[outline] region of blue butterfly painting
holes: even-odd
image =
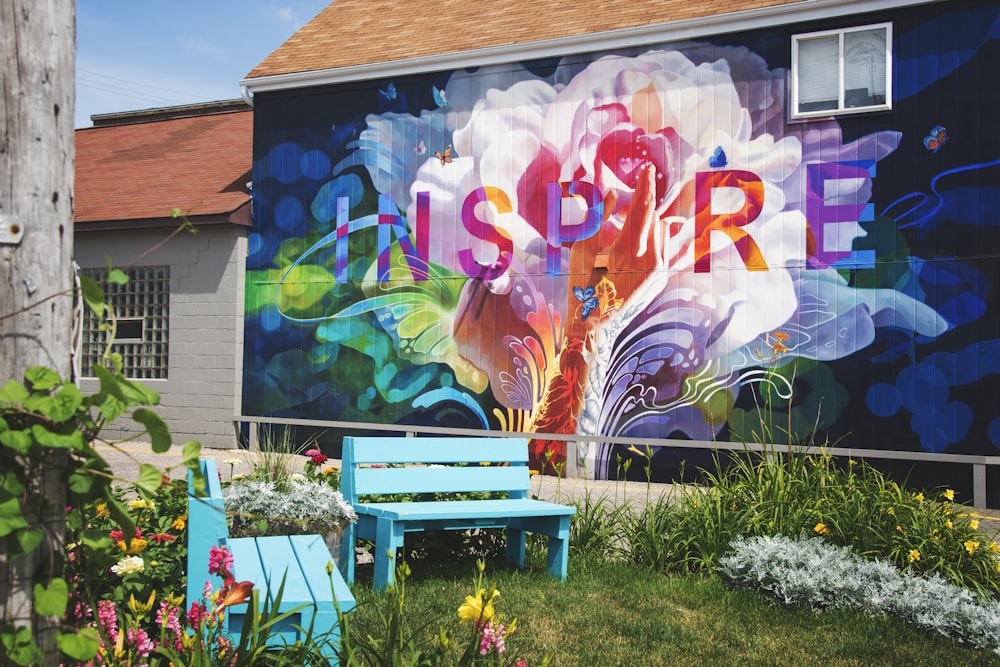
[[[718,146],[708,160],[709,166],[714,169],[724,167],[728,164],[728,159],[726,154],[721,146]]]
[[[594,309],[599,306],[599,300],[596,294],[596,290],[592,285],[585,288],[577,287],[573,287],[573,292],[576,299],[581,302],[580,311],[581,309],[581,319],[586,320]]]
[[[432,86],[432,91],[434,100],[438,107],[443,107],[448,105],[446,94],[444,89],[439,89],[435,86]]]
[[[923,139],[924,146],[933,153],[936,153],[949,139],[947,131],[943,126],[937,125],[931,130],[929,135]]]
[[[391,101],[397,99],[397,91],[395,86],[393,83],[389,83],[386,89],[379,89],[379,93],[384,96],[387,100]]]

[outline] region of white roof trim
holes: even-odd
[[[253,93],[319,86],[445,70],[485,66],[702,38],[712,35],[765,28],[794,23],[829,19],[864,13],[939,2],[943,0],[804,0],[788,4],[644,26],[537,41],[337,68],[248,78],[240,81],[240,86]]]

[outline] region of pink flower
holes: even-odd
[[[207,614],[206,608],[204,604],[200,602],[194,602],[191,607],[186,616],[186,619],[189,626],[193,628],[198,627]]]
[[[149,536],[149,540],[162,544],[175,540],[176,536],[164,533],[155,533],[150,535]]]
[[[231,553],[225,548],[220,548],[212,545],[209,555],[209,564],[208,568],[210,574],[225,576],[220,570],[230,571],[233,566],[233,558]]]
[[[321,454],[321,451],[318,449],[309,449],[311,450],[307,450],[304,454],[306,457],[310,457],[310,458]]]

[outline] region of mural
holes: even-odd
[[[820,28],[732,35],[709,41],[256,96],[253,223],[247,277],[244,414],[351,422],[533,433],[533,456],[565,457],[565,443],[550,434],[627,438],[639,445],[660,439],[749,441],[760,428],[755,401],[775,396],[773,418],[801,442],[812,432],[859,447],[997,454],[1000,444],[1000,141],[991,110],[1000,104],[996,87],[981,88],[984,74],[1000,65],[998,7],[957,6],[951,13],[896,18],[894,111],[807,121],[790,120],[787,100],[788,34]],[[628,445],[596,444],[597,477],[614,476],[616,456]]]

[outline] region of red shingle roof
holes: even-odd
[[[305,25],[248,74],[248,78],[330,69],[555,39],[672,22],[794,3],[799,0],[631,0],[627,3],[610,3],[604,0],[495,0],[489,4],[467,0],[336,0]]]
[[[229,215],[245,205],[251,199],[247,187],[251,172],[253,110],[243,103],[226,102],[171,109],[95,117],[95,127],[76,130],[76,176],[74,198],[74,220],[83,228],[99,222],[152,220],[170,218],[171,209],[176,208],[193,217]],[[241,216],[240,223],[249,224],[249,216]]]

